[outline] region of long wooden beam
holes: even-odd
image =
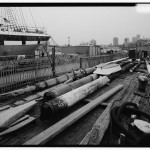
[[[123,88],[123,85],[119,85],[109,91],[105,93],[91,102],[87,104],[81,108],[71,114],[60,121],[44,131],[39,134],[23,144],[24,145],[42,145],[46,143],[60,133],[64,130],[69,126],[71,125],[90,111],[107,99],[118,91]]]

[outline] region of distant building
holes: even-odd
[[[140,39],[142,40],[138,40],[136,43],[137,48],[138,47],[142,47],[148,42],[146,40]]]
[[[132,37],[132,43],[136,43],[137,39],[137,37]]]
[[[67,47],[69,46],[65,46],[59,47],[59,48],[62,53],[69,54],[76,54],[86,56],[96,56],[101,54],[101,51],[102,47],[98,45],[93,45],[95,46],[92,45],[90,46],[71,46]]]
[[[140,35],[138,34],[137,33],[136,37],[132,37],[132,42],[135,43],[139,40],[140,40]]]
[[[119,38],[115,37],[113,39],[113,46],[118,46],[118,39]]]
[[[137,40],[140,40],[140,35],[138,33],[136,36]]]
[[[96,40],[92,39],[89,44],[92,45],[96,45]]]

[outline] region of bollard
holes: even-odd
[[[140,76],[138,77],[139,83],[138,90],[143,91],[141,92],[145,92],[146,87],[148,82],[148,78],[145,76]]]

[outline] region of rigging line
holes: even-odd
[[[1,25],[3,21],[2,22],[3,18],[2,15],[3,17],[2,10],[4,8],[1,8]]]
[[[5,19],[7,19],[8,18],[7,11],[6,7],[4,7],[5,9]],[[8,29],[8,24],[6,24],[6,25]]]
[[[22,9],[21,10],[21,14],[22,14],[25,26],[26,28],[27,24],[26,26],[26,21],[23,14]]]
[[[30,7],[29,9],[30,13],[32,17],[35,27],[37,28],[33,17],[32,14],[31,9],[30,11]]]
[[[4,8],[5,18],[7,18],[6,15],[6,11],[7,11],[5,6]]]
[[[32,23],[31,22],[31,21],[28,9],[25,9],[26,18],[28,18],[26,21],[27,26],[26,29],[27,31],[29,26],[30,29]],[[25,33],[29,35],[29,33],[27,32]]]
[[[13,8],[11,12],[15,15],[13,17],[15,25],[17,25],[19,28],[20,29],[18,21],[16,17],[16,13],[17,14],[14,10],[13,12]]]
[[[40,22],[39,17],[40,17],[38,13],[37,21],[36,24],[37,22],[37,27],[40,28]],[[34,8],[32,10],[33,14],[35,17],[36,20],[36,16],[35,13],[36,15]],[[37,10],[37,12],[38,12],[38,11]]]
[[[37,14],[39,17],[41,25],[41,27],[44,27],[44,24],[39,12],[41,12],[37,10]]]
[[[18,13],[15,7],[14,7],[14,13],[17,14],[17,18],[19,19],[17,21],[19,26],[21,26],[20,17],[19,17]],[[20,24],[20,25],[19,24]]]
[[[11,26],[15,29],[16,27],[17,29],[16,24],[14,24],[15,22],[14,17],[13,19],[11,8],[9,8],[11,7],[7,8],[7,14],[10,22],[10,26]],[[13,25],[11,25],[11,24],[12,24]]]
[[[23,26],[25,26],[25,24],[23,18],[20,7],[19,10],[20,13]]]

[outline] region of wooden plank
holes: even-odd
[[[3,135],[9,134],[18,130],[24,127],[25,126],[30,124],[31,123],[35,122],[36,119],[33,117],[29,117],[29,118],[11,127],[6,130],[5,130],[2,132],[0,132],[0,136],[5,136]]]
[[[24,115],[26,116],[22,117],[12,124],[9,126],[11,127],[27,119],[31,116],[29,115]]]
[[[91,131],[90,130],[81,142],[80,145],[89,145],[90,141],[92,144],[93,145],[98,145],[102,138],[103,138],[104,132],[102,131],[106,131],[107,128],[109,124],[110,116],[108,112],[109,112],[111,108],[112,103],[113,102],[109,103],[108,107],[107,107],[99,118],[98,118]],[[103,130],[100,130],[101,129]]]
[[[86,114],[97,106],[105,100],[114,94],[118,91],[123,88],[123,85],[119,85],[109,91],[105,93],[91,102],[79,109],[63,119],[58,122],[52,126],[36,136],[31,139],[23,144],[24,145],[42,145],[46,143],[54,137],[60,133],[75,122]]]

